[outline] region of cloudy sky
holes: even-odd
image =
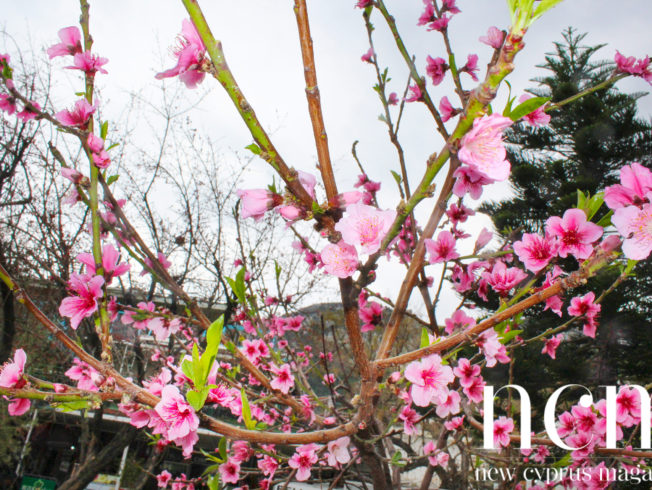
[[[291,167],[313,172],[316,157],[307,110],[297,31],[291,0],[199,0],[214,33],[222,42],[230,67],[265,127],[273,132],[275,144]],[[359,154],[372,179],[382,181],[387,192],[381,199],[381,206],[392,207],[396,196],[389,170],[397,167],[396,157],[383,125],[376,117],[382,112],[371,86],[376,82],[373,67],[359,60],[368,47],[364,25],[354,0],[307,0],[317,60],[317,70],[331,152],[341,191],[350,189],[358,174],[349,151],[354,140],[359,140]],[[110,59],[107,75],[101,78],[104,99],[112,101],[108,113],[118,115],[129,91],[145,91],[161,83],[153,79],[154,74],[175,64],[168,51],[186,14],[179,0],[100,0],[91,3],[91,29],[95,40],[94,51]],[[533,85],[529,80],[544,73],[534,66],[541,63],[564,28],[570,26],[587,33],[586,44],[607,43],[600,56],[611,59],[618,48],[623,54],[640,57],[652,52],[648,21],[652,16],[651,0],[566,0],[539,20],[526,35],[526,49],[517,57],[517,67],[510,80],[516,95]],[[21,2],[4,2],[1,25],[22,49],[46,47],[55,42],[57,29],[77,23],[79,15],[77,2],[70,0],[28,0]],[[462,13],[452,19],[449,29],[457,59],[464,60],[469,53],[479,54],[481,69],[489,60],[491,49],[477,41],[492,25],[507,30],[509,19],[505,0],[457,0]],[[223,91],[213,80],[206,80],[201,90],[213,88],[200,106],[190,113],[195,125],[229,149],[241,150],[252,141]],[[423,75],[426,55],[446,57],[440,35],[415,26],[423,7],[422,0],[386,0],[387,8],[394,14],[406,44],[415,56]],[[413,104],[407,107],[401,135],[414,183],[418,182],[426,157],[440,148],[441,142],[423,106]],[[402,93],[407,74],[383,20],[374,12],[376,49],[381,65],[390,67],[390,90]],[[54,99],[68,106],[74,98],[72,92],[79,89],[69,76],[57,81],[64,90]],[[252,182],[264,183],[270,175],[260,162],[249,170]],[[627,80],[619,86],[625,91],[642,91],[650,87],[640,80]],[[397,270],[388,269],[385,287],[380,279],[382,293],[390,294]],[[429,92],[435,101],[450,93],[450,85],[442,84]],[[641,102],[641,113],[652,115],[652,97],[646,96]],[[4,48],[11,53],[17,47],[9,42]],[[465,89],[474,88],[467,76]],[[506,190],[497,186],[493,197]],[[65,66],[64,60],[55,60],[55,66]],[[418,215],[427,215],[427,203]],[[176,79],[165,83],[178,84]]]

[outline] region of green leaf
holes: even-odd
[[[421,331],[420,349],[426,347],[430,345],[429,333],[427,328],[423,327]]]
[[[282,270],[281,266],[278,263],[278,261],[274,260],[275,274],[276,280],[278,281],[280,277]]]
[[[203,407],[209,391],[206,387],[198,391],[193,390],[186,393],[186,398],[188,402],[193,408],[197,413]]]
[[[595,215],[602,205],[604,201],[604,192],[599,192],[592,196],[589,200],[587,204],[588,217],[587,218],[589,221]]]
[[[207,479],[207,487],[211,490],[219,490],[220,486],[219,473],[216,472],[216,474],[212,476]]]
[[[73,411],[78,410],[84,410],[92,408],[92,402],[88,400],[81,400],[79,401],[74,401],[58,403],[53,405],[65,412]]]
[[[227,442],[225,437],[221,437],[219,442],[218,445],[218,451],[221,457],[225,462],[227,458]]]
[[[184,360],[181,367],[182,367],[182,371],[184,375],[188,378],[192,380],[194,376],[192,362],[188,360]]]
[[[537,19],[547,11],[555,6],[563,0],[541,0],[538,6],[534,11],[532,17],[532,21]]]
[[[100,129],[100,137],[104,140],[105,140],[108,133],[108,121],[105,121],[101,124]]]
[[[534,111],[543,105],[551,99],[548,97],[533,97],[528,99],[521,103],[517,106],[510,112],[509,116],[513,121],[517,121],[526,115]]]
[[[587,200],[587,196],[579,189],[577,189],[577,206],[575,206],[579,209],[585,209]]]
[[[246,287],[244,281],[245,269],[243,266],[238,272],[235,279],[229,278],[227,277],[226,279],[229,285],[236,296],[239,302],[244,305],[246,302],[246,295],[245,297]]]
[[[393,177],[397,184],[399,187],[402,181],[402,177],[396,172],[392,170],[390,170],[391,173]]]
[[[406,463],[401,461],[401,453],[397,450],[393,455],[390,463],[391,465],[401,467],[406,465]]]
[[[505,333],[501,336],[500,341],[503,345],[507,343],[511,340],[518,335],[524,331],[522,330],[514,329],[516,330],[511,330]]]
[[[250,407],[247,396],[243,387],[241,390],[242,410],[242,414],[245,425],[247,429],[252,430],[255,428],[255,422],[252,420]]]
[[[236,352],[236,347],[234,343],[230,341],[228,341],[225,345],[225,346],[231,353],[235,354]]]
[[[116,174],[108,177],[107,181],[107,185],[110,185],[117,181],[119,178],[119,176],[120,175]]]
[[[83,92],[75,92],[75,95],[79,97],[85,97],[86,95],[86,93],[82,91]]]
[[[202,387],[205,384],[217,354],[221,340],[224,324],[224,318],[222,314],[218,319],[213,322],[207,331],[207,345],[205,350],[200,359]]]
[[[253,154],[258,155],[260,155],[262,152],[261,148],[255,143],[253,143],[245,147],[245,149],[250,150]]]
[[[572,462],[571,453],[567,453],[567,454],[557,461],[551,465],[553,468],[557,468],[569,466]]]
[[[611,218],[613,214],[613,210],[611,210],[597,222],[597,225],[603,227],[603,228],[609,226],[611,223]]]

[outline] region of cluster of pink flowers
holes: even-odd
[[[461,12],[459,8],[456,5],[456,0],[444,0],[438,14],[431,0],[424,0],[425,9],[419,18],[417,24],[419,26],[427,26],[427,31],[445,31],[453,15]],[[449,12],[451,16],[446,15]]]
[[[41,108],[39,104],[34,101],[29,101],[29,104],[24,104],[22,110],[18,111],[17,102],[17,98],[10,92],[16,88],[12,79],[5,79],[5,85],[8,90],[9,88],[10,93],[6,93],[0,92],[0,109],[10,115],[16,114],[16,117],[24,122],[26,122],[36,118]],[[0,70],[3,70],[5,66],[9,67],[10,56],[7,54],[0,54]]]
[[[652,71],[650,68],[650,60],[648,55],[641,59],[637,59],[634,57],[626,57],[616,50],[616,54],[614,60],[617,66],[617,71],[640,77],[652,85]]]
[[[173,50],[174,55],[177,59],[177,63],[175,67],[159,73],[155,76],[158,80],[177,76],[189,89],[196,88],[203,80],[207,69],[204,62],[206,53],[206,48],[200,36],[192,22],[185,18],[182,22],[182,31],[178,39],[178,44]]]

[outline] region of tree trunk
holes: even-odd
[[[363,442],[365,440],[371,440],[377,436],[376,431],[372,431],[373,421],[369,427],[363,430],[358,433],[359,438],[354,438],[354,444],[358,450],[363,462],[367,467],[370,473],[372,480],[374,490],[392,490],[392,480],[389,468],[381,459],[380,455],[376,452],[374,444]]]
[[[88,453],[84,461],[71,475],[68,479],[61,484],[58,490],[83,490],[107,464],[109,464],[123,451],[124,447],[131,443],[135,437],[137,432],[131,426],[126,426],[119,431],[108,444],[103,447],[99,452]]]

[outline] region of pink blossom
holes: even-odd
[[[500,448],[509,446],[510,442],[510,435],[514,429],[514,424],[511,418],[506,418],[505,416],[501,416],[494,423],[494,446]]]
[[[585,334],[591,337],[595,337],[595,321],[601,309],[601,305],[594,303],[595,295],[592,291],[579,298],[579,296],[572,298],[568,311],[569,315],[576,316],[584,316],[587,322],[585,325]]]
[[[426,73],[431,77],[433,85],[438,86],[443,80],[448,66],[443,58],[439,57],[433,59],[433,58],[427,55],[427,60]]]
[[[552,359],[556,359],[556,351],[560,344],[563,339],[563,334],[559,334],[549,338],[545,341],[544,347],[541,352],[543,354],[548,354]]]
[[[483,228],[478,235],[478,237],[474,246],[474,254],[481,250],[491,241],[493,237],[493,233],[489,230],[487,228]]]
[[[425,2],[425,10],[418,19],[417,26],[421,26],[426,25],[436,20],[437,18],[435,11],[434,6],[430,1]]]
[[[477,66],[478,58],[477,54],[471,54],[467,56],[467,63],[458,71],[468,73],[474,81],[478,81],[478,76],[477,78],[476,72],[479,70]]]
[[[626,206],[639,203],[645,200],[647,195],[652,189],[652,171],[636,162],[634,162],[630,165],[624,166],[620,169],[620,183],[607,187],[604,194],[604,200],[608,207],[614,210]]]
[[[363,62],[372,63],[373,55],[374,57],[374,52],[373,48],[369,48],[369,50],[361,56],[361,59]]]
[[[451,18],[443,14],[441,17],[435,19],[428,24],[427,31],[435,31],[442,32],[447,29],[449,23]]]
[[[228,461],[220,465],[219,468],[220,478],[223,483],[228,483],[237,484],[240,477],[240,462],[229,459]]]
[[[454,417],[450,420],[445,422],[444,424],[446,429],[450,431],[454,431],[462,427],[464,420],[465,416],[457,416],[459,417]]]
[[[471,364],[469,360],[465,358],[460,358],[457,367],[453,370],[454,374],[458,377],[460,385],[463,387],[467,387],[472,385],[476,377],[480,376],[481,368],[477,365]]]
[[[405,405],[400,412],[398,418],[404,422],[404,433],[407,435],[412,435],[416,433],[415,425],[418,421],[420,417],[417,412],[408,405]]]
[[[199,420],[194,410],[181,394],[176,386],[169,385],[164,387],[161,393],[161,399],[158,404],[154,407],[156,412],[167,425],[167,438],[173,440],[181,439],[196,431],[199,424]]]
[[[459,197],[464,197],[466,193],[469,193],[473,199],[479,199],[483,191],[482,186],[492,183],[494,181],[473,167],[469,167],[461,166],[454,171],[453,175],[456,179],[453,189],[454,194]]]
[[[108,153],[104,149],[104,141],[99,137],[93,133],[89,133],[87,140],[87,144],[92,153],[92,158],[95,165],[96,166],[103,169],[107,168],[111,162]]]
[[[299,447],[288,462],[289,466],[297,470],[296,475],[297,481],[305,481],[310,477],[311,467],[318,461],[318,457],[316,451],[317,446],[313,444],[308,444]]]
[[[548,264],[556,255],[557,245],[552,239],[547,236],[542,237],[537,234],[533,234],[525,233],[520,241],[514,242],[514,250],[516,254],[528,270],[536,273],[545,268]]]
[[[166,488],[171,479],[172,475],[166,470],[165,470],[156,476],[157,482],[157,486],[160,488]]]
[[[390,105],[397,105],[399,101],[399,100],[398,96],[396,92],[391,92],[389,95],[387,102]]]
[[[291,205],[282,205],[275,208],[278,213],[289,222],[288,226],[293,222],[303,218],[307,215],[302,208],[289,204]]]
[[[434,398],[439,399],[446,395],[446,386],[454,380],[452,369],[448,366],[443,364],[440,356],[436,355],[432,355],[409,364],[405,370],[405,378],[412,383],[411,392],[412,399],[417,406],[424,407],[429,405]]]
[[[121,320],[124,325],[128,325],[133,324],[133,328],[141,330],[149,327],[150,322],[155,320],[160,322],[161,318],[154,318],[146,312],[156,312],[156,305],[152,302],[140,302],[136,305],[140,311],[134,311],[128,310],[123,313]]]
[[[561,308],[563,304],[562,299],[560,295],[556,295],[546,299],[544,311],[549,309],[561,317],[562,315]],[[549,287],[554,284],[554,280],[562,274],[562,270],[559,266],[554,266],[552,271],[546,272],[546,277],[542,285],[544,289]]]
[[[543,105],[532,112],[525,115],[522,119],[530,125],[536,127],[541,126],[545,126],[549,124],[551,116],[546,113]],[[531,98],[530,94],[524,94],[519,98],[519,102],[523,102]]]
[[[445,398],[442,398],[437,404],[436,414],[441,418],[445,418],[449,415],[459,413],[460,407],[461,398],[458,392],[453,390],[449,390]]]
[[[262,471],[265,476],[272,476],[275,472],[279,465],[278,461],[273,457],[269,455],[265,455],[262,459],[258,460],[257,466]]]
[[[498,261],[494,265],[490,272],[485,272],[481,275],[497,293],[501,295],[506,295],[510,290],[518,285],[522,281],[527,278],[527,274],[515,267],[507,268],[503,262]]]
[[[487,364],[487,367],[491,367],[495,366],[497,362],[504,363],[508,363],[510,359],[507,354],[505,346],[500,341],[496,332],[493,328],[486,331],[477,338],[476,343],[480,348],[485,356]]]
[[[77,381],[77,388],[81,390],[98,392],[101,385],[105,383],[105,378],[94,368],[85,362],[78,359],[79,358],[73,358],[73,366],[66,371],[65,375],[71,379]]]
[[[328,450],[328,464],[336,468],[338,464],[345,464],[349,462],[351,458],[348,448],[350,441],[350,437],[346,436],[330,442],[327,444]]]
[[[423,95],[420,87],[416,84],[414,85],[409,86],[409,95],[405,99],[406,102],[413,102],[422,101],[423,99]]]
[[[236,193],[241,200],[241,217],[244,219],[251,217],[258,221],[262,218],[267,211],[282,203],[282,197],[265,189],[253,189],[251,190],[237,190]]]
[[[455,239],[449,231],[441,231],[438,235],[436,240],[427,239],[423,241],[430,256],[429,261],[432,264],[444,262],[459,258],[459,254],[455,250]]]
[[[63,299],[59,309],[60,315],[71,318],[71,327],[76,330],[83,319],[91,316],[97,311],[98,307],[97,300],[103,296],[102,286],[104,285],[104,278],[100,276],[82,275],[72,273],[68,285],[68,289],[73,295]]]
[[[55,114],[56,119],[63,125],[77,127],[84,130],[91,116],[95,112],[96,108],[95,105],[91,106],[83,97],[75,102],[73,110],[63,110]]]
[[[475,325],[476,323],[475,319],[467,315],[461,310],[456,310],[453,314],[451,318],[445,320],[445,329],[446,333],[450,334],[457,330],[464,330],[468,327]]]
[[[592,244],[602,236],[603,232],[601,227],[593,223],[587,221],[584,211],[577,209],[570,209],[564,212],[563,218],[556,216],[550,217],[546,222],[546,233],[557,239],[559,246],[558,253],[560,257],[565,258],[570,254],[574,256],[579,260],[588,258],[591,254],[593,249]]]
[[[361,327],[361,331],[364,332],[371,331],[378,325],[382,322],[382,317],[383,309],[381,305],[375,302],[367,302],[366,304],[360,307],[358,312],[363,324]]]
[[[73,65],[65,68],[81,70],[89,76],[93,76],[98,72],[105,74],[109,73],[102,66],[109,62],[107,58],[97,56],[88,51],[84,51],[86,52],[74,54]]]
[[[457,114],[457,112],[452,105],[446,96],[441,98],[439,105],[439,111],[441,116],[442,122],[446,122],[450,119]]]
[[[24,122],[35,119],[39,114],[41,108],[39,104],[33,101],[29,101],[32,107],[28,107],[28,105],[24,106],[22,111],[18,112],[15,116]]]
[[[471,402],[477,403],[481,403],[484,398],[484,387],[486,383],[481,376],[471,378],[471,382],[468,386],[464,386],[463,389],[464,392]],[[493,364],[494,366],[496,362],[494,358],[492,366]]]
[[[102,249],[102,266],[104,278],[105,278],[108,285],[114,277],[118,277],[129,271],[130,265],[126,263],[119,263],[120,259],[120,253],[110,244],[105,244]],[[92,253],[82,253],[77,256],[77,260],[86,266],[86,273],[92,275],[96,275],[95,262]]]
[[[203,66],[206,49],[204,44],[195,27],[189,19],[182,20],[182,32],[178,39],[178,45],[174,50],[174,54],[177,59],[177,63],[175,67],[159,73],[155,76],[157,80],[178,76],[188,89],[196,88],[198,84],[202,82],[205,76],[205,72]]]
[[[495,181],[502,181],[508,178],[510,171],[510,165],[506,158],[506,152],[502,138],[502,131],[512,124],[512,119],[496,114],[475,118],[473,127],[461,140],[461,147],[458,153],[460,161],[470,166],[484,176]]]
[[[354,246],[348,244],[341,240],[338,244],[329,244],[325,246],[320,255],[321,260],[324,266],[324,270],[328,273],[342,279],[352,276],[357,269],[359,263],[357,251]]]
[[[430,441],[423,446],[424,454],[428,456],[429,463],[433,466],[440,466],[444,467],[448,464],[449,458],[449,454],[438,449],[435,445],[433,441]]]
[[[4,364],[0,372],[0,387],[9,388],[21,388],[27,383],[23,378],[24,368],[26,361],[26,355],[24,349],[17,349],[14,354],[13,361]]]
[[[648,83],[652,83],[652,72],[649,67],[650,61],[648,56],[638,60],[634,57],[626,57],[616,50],[616,54],[614,60],[617,66],[617,71],[640,77],[647,81]]]
[[[161,267],[165,270],[169,269],[169,267],[173,264],[167,259],[166,255],[159,251],[157,254],[157,260],[158,264],[157,265]],[[145,265],[150,269],[154,269],[154,264],[149,257],[145,257],[144,260]],[[148,273],[147,269],[143,269],[140,274],[140,276],[144,276]]]
[[[347,207],[346,216],[335,225],[335,229],[341,233],[343,241],[351,245],[360,246],[363,252],[368,254],[372,254],[378,251],[382,241],[389,230],[396,216],[396,211],[392,210],[388,210],[382,211],[367,205],[356,203]]]
[[[486,36],[479,37],[479,41],[492,47],[495,49],[500,49],[502,46],[505,34],[505,33],[496,27],[491,25],[488,30]]]
[[[652,204],[644,204],[641,209],[635,206],[629,206],[616,209],[611,219],[618,231],[624,238],[622,249],[623,253],[628,259],[637,260],[642,260],[647,258],[652,250]]]
[[[0,94],[0,110],[4,111],[9,115],[13,115],[16,111],[17,107],[16,106],[16,98],[9,94]]]
[[[62,42],[54,45],[47,49],[47,53],[50,59],[59,56],[70,55],[74,55],[82,52],[81,37],[79,29],[75,26],[69,26],[58,31],[58,36]]]
[[[373,4],[373,0],[358,0],[355,7],[363,9]]]
[[[275,364],[270,364],[270,371],[274,374],[274,378],[272,379],[271,384],[272,388],[276,389],[280,391],[285,394],[289,393],[290,389],[292,389],[294,385],[294,377],[291,372],[290,364],[284,364],[278,368]]]

